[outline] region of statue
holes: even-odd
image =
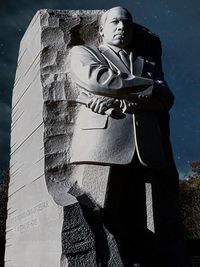
[[[99,46],[78,45],[73,47],[71,51],[71,66],[72,78],[80,92],[76,102],[81,104],[72,141],[70,164],[80,165],[82,164],[110,166],[109,178],[107,187],[105,205],[100,211],[103,225],[115,238],[122,262],[115,265],[104,265],[107,266],[187,266],[182,261],[181,250],[179,245],[180,231],[178,213],[178,175],[173,159],[169,137],[169,111],[173,104],[174,97],[165,80],[161,60],[161,48],[159,38],[148,32],[156,44],[152,47],[148,47],[148,44],[137,43],[134,34],[136,30],[131,15],[124,7],[114,7],[103,14],[100,21],[99,31],[101,42]],[[154,221],[155,229],[150,232],[146,225],[145,186],[149,183],[151,184],[153,197]],[[75,263],[77,259],[73,261],[73,254],[69,258]],[[94,242],[91,246],[92,251],[95,247]],[[93,263],[86,266],[97,266]]]
[[[36,13],[21,42],[14,89],[13,88],[10,176],[6,242],[5,264],[11,266],[64,266],[72,267],[85,266],[92,267],[103,266],[166,267],[188,266],[186,254],[181,232],[178,204],[178,175],[173,159],[169,135],[169,111],[175,99],[164,79],[161,61],[161,46],[159,38],[143,27],[133,22],[131,14],[123,7],[115,7],[105,12],[101,10],[40,10]]]
[[[174,98],[166,83],[163,78],[163,74],[161,66],[160,58],[149,61],[137,55],[131,50],[132,32],[132,20],[130,14],[122,8],[115,8],[106,12],[101,20],[100,33],[104,43],[97,48],[93,47],[79,46],[72,48],[71,67],[75,82],[81,89],[80,101],[85,98],[86,104],[80,112],[80,126],[77,122],[78,127],[84,131],[77,132],[77,137],[74,137],[73,145],[78,144],[80,152],[75,148],[72,147],[72,154],[71,163],[80,162],[91,162],[99,164],[128,164],[132,162],[133,154],[137,155],[140,163],[149,168],[162,169],[166,167],[166,161],[158,119],[156,113],[161,112],[167,112],[172,107]],[[111,112],[110,116],[106,113],[110,108],[115,115],[115,117]]]

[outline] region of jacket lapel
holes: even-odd
[[[133,74],[137,76],[142,76],[144,64],[144,59],[140,56],[139,56],[134,60],[133,65]]]
[[[103,45],[99,47],[100,50],[105,59],[107,60],[109,64],[120,72],[121,72],[125,73],[130,74],[130,72],[124,64],[120,59],[116,53],[110,48],[106,46]]]
[[[101,45],[99,48],[102,54],[109,64],[120,72],[130,74],[130,73],[137,76],[141,76],[143,71],[144,63],[144,59],[140,56],[134,55],[131,51],[130,56],[130,70],[128,70],[126,66],[124,64],[119,58],[117,54],[109,47],[104,45]]]

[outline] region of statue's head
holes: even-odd
[[[127,47],[131,43],[133,31],[133,24],[132,17],[128,10],[124,8],[119,6],[120,7],[115,7],[108,10],[101,16],[99,32],[101,36],[103,44],[108,44],[123,48]]]

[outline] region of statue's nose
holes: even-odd
[[[119,21],[119,22],[117,26],[118,31],[119,30],[124,29],[124,25],[123,21]]]

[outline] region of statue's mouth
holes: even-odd
[[[114,37],[119,38],[124,38],[124,34],[119,33],[114,35],[116,36]]]

